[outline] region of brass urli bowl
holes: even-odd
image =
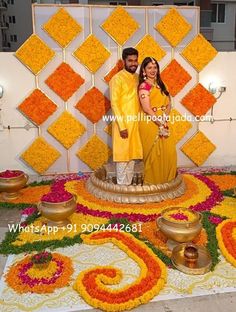
[[[195,211],[191,211],[196,217],[196,219],[190,222],[180,222],[177,220],[169,220],[164,217],[165,212],[170,212],[173,210],[179,209],[180,208],[183,212],[186,210],[190,211],[189,210],[188,208],[172,207],[172,208],[165,209],[162,213],[163,215],[158,218],[156,222],[157,222],[157,225],[163,234],[170,239],[179,243],[190,242],[199,234],[202,228],[201,219],[202,221],[202,215],[199,213]]]
[[[71,223],[67,218],[75,212],[76,208],[76,199],[74,195],[72,198],[71,198],[67,201],[54,203],[50,202],[42,201],[38,203],[38,210],[41,212],[42,216],[49,220],[50,221],[46,224],[52,226],[62,227],[66,226]]]
[[[23,172],[19,175],[14,177],[8,178],[6,178],[0,177],[0,192],[3,192],[3,199],[5,200],[9,200],[16,199],[19,195],[19,193],[18,193],[26,184],[29,178],[28,175]],[[17,170],[16,170],[14,171],[19,171]]]

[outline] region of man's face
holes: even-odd
[[[135,55],[129,55],[125,60],[124,62],[125,68],[127,71],[133,74],[135,73],[138,67],[138,57]]]

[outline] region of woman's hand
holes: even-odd
[[[168,138],[170,135],[169,129],[168,125],[163,125],[159,127],[159,137],[162,138]]]
[[[121,129],[120,134],[121,138],[125,139],[128,138],[128,130],[126,129],[122,130]]]

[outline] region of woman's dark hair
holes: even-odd
[[[122,53],[122,59],[125,60],[128,56],[133,55],[134,55],[138,56],[138,52],[135,48],[129,47],[130,48],[125,48]]]
[[[165,85],[162,80],[160,76],[160,68],[158,63],[156,59],[150,57],[146,57],[143,61],[140,68],[139,75],[139,87],[145,80],[143,74],[143,72],[146,67],[149,63],[154,61],[157,67],[157,73],[156,80],[157,84],[160,88],[161,89],[161,93],[163,93],[167,96],[169,96],[169,92],[167,90]]]

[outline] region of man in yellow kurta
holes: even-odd
[[[138,81],[138,75],[135,73],[138,66],[138,51],[133,48],[127,48],[123,50],[122,57],[124,64],[124,69],[117,73],[110,81],[110,91],[111,105],[115,121],[113,121],[112,135],[113,147],[113,161],[116,162],[116,166],[117,184],[131,185],[134,171],[135,159],[142,159],[143,155],[141,141],[139,133],[138,119],[140,108],[137,91]]]

